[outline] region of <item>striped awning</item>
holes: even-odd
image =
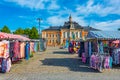
[[[0,39],[15,39],[23,41],[30,41],[30,39],[25,37],[21,35],[12,34],[0,32]]]
[[[0,32],[0,39],[4,39],[9,37],[8,36],[7,33]]]
[[[107,40],[111,40],[109,39],[116,40],[120,40],[120,31],[90,31],[87,36],[87,39],[94,39]]]

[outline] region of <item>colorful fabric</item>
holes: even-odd
[[[24,58],[25,56],[25,44],[26,43],[22,42],[20,44],[20,58]]]
[[[5,58],[9,57],[9,41],[1,41],[0,44],[0,58]]]
[[[82,54],[82,62],[86,63],[86,57],[84,51]]]
[[[17,40],[16,42],[15,40],[13,48],[14,56],[16,58],[20,58],[20,44]]]
[[[98,55],[99,53],[98,54],[94,55],[96,54],[92,54],[90,58],[90,67],[98,70],[101,71],[104,69],[108,69],[112,68],[112,58],[110,56],[102,55]]]
[[[89,42],[89,50],[88,48],[89,52],[89,58],[91,56],[92,52],[91,48],[93,48],[91,46],[91,42]]]
[[[3,73],[8,72],[9,72],[11,67],[11,62],[10,58],[6,58],[8,59],[4,58],[2,61],[2,72],[5,72]]]
[[[13,45],[14,47],[14,42],[10,42],[9,52],[10,56],[11,59],[14,55],[13,50],[14,52]]]
[[[112,52],[113,64],[116,64],[114,65],[120,64],[120,49],[118,48],[119,49],[114,49],[113,54]]]

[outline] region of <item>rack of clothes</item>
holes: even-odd
[[[5,72],[3,73],[8,72],[9,72],[11,68],[11,64],[15,63],[23,59],[29,60],[29,59],[31,56],[32,54],[32,57],[35,52],[38,52],[38,42],[25,41],[13,40],[4,40],[0,41],[0,72]]]
[[[93,53],[90,58],[90,67],[94,69],[96,69],[101,72],[104,70],[102,69],[111,69],[112,67],[112,61],[113,61],[111,56],[107,53],[106,55],[106,53],[102,54],[98,53]]]
[[[120,48],[116,48],[118,49],[114,49],[112,53],[113,63],[113,64],[117,65],[120,64]]]
[[[22,59],[24,59],[29,60],[29,59],[32,54],[32,57],[35,52],[38,52],[39,49],[38,48],[40,40],[31,40],[28,38],[20,35],[12,34],[11,34],[0,32],[0,72],[5,72],[3,73],[8,72],[9,72],[11,68],[11,64],[21,60]]]
[[[80,42],[76,41],[71,41],[69,44],[69,45],[68,49],[69,53],[77,53],[78,54],[80,47]]]
[[[0,41],[0,72],[6,73],[4,72],[9,72],[11,67],[11,60],[9,56],[9,41],[3,40],[4,41]]]

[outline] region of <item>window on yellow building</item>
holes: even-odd
[[[46,34],[46,37],[48,37],[48,34]]]
[[[51,33],[50,36],[51,38]]]
[[[54,44],[54,39],[53,42]]]
[[[51,40],[49,40],[49,43],[51,43]]]
[[[54,38],[54,33],[53,36]]]

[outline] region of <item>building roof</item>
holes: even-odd
[[[83,27],[76,22],[72,22],[72,26],[73,25],[75,29],[83,29]],[[70,21],[66,22],[65,22],[61,29],[70,29]]]
[[[75,28],[73,29],[83,29],[87,31],[97,31],[99,30],[91,27],[78,25],[80,24],[76,23],[78,22],[73,22],[72,20],[72,16],[70,14],[69,21],[65,22],[63,26],[52,26],[48,28],[43,30],[44,31],[57,31],[55,30],[60,31],[62,29],[70,29],[70,25],[71,25]]]
[[[62,26],[50,26],[49,28],[42,30],[45,31],[60,31],[61,27]]]
[[[88,34],[87,38],[89,39],[93,39],[104,40],[111,40],[109,39],[113,40],[120,39],[120,31],[90,31]]]
[[[91,31],[101,31],[98,29],[96,29],[92,27],[88,26],[84,26],[84,28],[83,26],[84,30]]]

